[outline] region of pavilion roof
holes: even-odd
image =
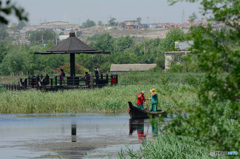
[[[49,50],[45,52],[36,52],[33,54],[63,54],[76,53],[80,54],[78,53],[96,54],[94,53],[103,54],[110,54],[110,52],[98,51],[89,46],[82,41],[76,37],[74,32],[70,32],[70,36],[66,39],[60,42],[60,43]]]

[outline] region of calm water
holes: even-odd
[[[20,114],[0,115],[0,150],[1,158],[60,158],[100,158],[107,155],[113,158],[116,157],[117,152],[127,144],[131,147],[136,150],[138,149],[142,140],[145,136],[151,138],[151,136],[155,136],[159,133],[156,126],[152,126],[149,122],[149,119],[141,120],[130,120],[129,115],[125,113],[121,114],[103,114],[97,113],[93,114],[85,113],[83,114],[31,114],[26,115]]]

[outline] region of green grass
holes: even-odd
[[[134,85],[122,86],[121,85],[110,87],[110,86],[99,89],[87,90],[75,90],[52,92],[30,91],[0,91],[0,113],[63,113],[74,112],[78,113],[85,112],[101,112],[112,113],[127,112],[128,108],[128,101],[134,102],[132,103],[135,104],[137,99],[137,94],[141,93],[138,85]],[[189,92],[182,92],[180,91],[183,86],[190,87],[189,85],[177,84],[169,84],[169,89],[173,90],[172,96],[162,96],[159,92],[159,108],[164,109],[170,108],[171,109],[181,109],[184,111],[186,108],[185,107],[179,108],[176,104],[172,99],[174,97],[175,99],[180,101],[180,97],[183,103],[188,103],[193,106],[197,99],[197,95]],[[146,96],[151,88],[155,88],[158,90],[162,89],[157,85],[141,85],[142,89],[146,91],[145,96]],[[150,106],[150,101],[148,101],[148,102]]]
[[[126,148],[121,150],[118,154],[118,158],[123,159],[127,158],[138,159],[191,159],[202,159],[219,158],[223,158],[226,156],[213,156],[215,157],[210,156],[210,150],[208,149],[208,145],[206,145],[206,143],[201,142],[190,137],[174,136],[166,135],[162,135],[152,140],[148,141],[147,141],[143,143],[138,151],[134,152],[130,149],[126,147]]]
[[[181,84],[192,84],[191,77],[197,78],[195,79],[199,82],[201,82],[203,79],[203,73],[169,73],[151,72],[130,72],[126,73],[120,73],[118,74],[119,78],[119,84],[138,84],[138,80],[140,84],[161,84],[162,82],[161,80],[162,76],[165,76],[168,83]]]
[[[159,102],[158,109],[162,109],[179,110],[184,111],[193,110],[198,101],[196,93],[188,91],[182,91],[183,88],[193,89],[191,77],[195,77],[197,82],[195,83],[200,83],[204,75],[200,73],[171,73],[143,72],[130,72],[128,73],[119,73],[119,84],[134,84],[132,85],[120,85],[112,87],[105,87],[100,89],[88,90],[74,90],[54,92],[28,91],[20,91],[22,92],[14,91],[4,91],[0,87],[0,113],[57,113],[78,112],[76,113],[85,112],[105,112],[110,113],[127,112],[129,100],[135,104],[137,99],[137,95],[140,91],[138,80],[142,89],[146,91],[145,97],[151,88],[157,89],[159,98]],[[21,77],[19,76],[0,76],[0,83],[3,83],[7,81],[11,83],[17,82]],[[170,94],[165,92],[171,92]],[[150,101],[148,101],[148,102],[150,106]]]

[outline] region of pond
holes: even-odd
[[[1,158],[61,158],[100,158],[106,156],[111,156],[111,158],[115,158],[118,152],[127,145],[134,150],[138,149],[144,137],[151,138],[155,136],[159,133],[157,128],[153,126],[149,123],[150,119],[135,120],[131,120],[127,113],[114,114],[86,113],[73,114],[64,113],[60,114],[0,114],[0,146]]]

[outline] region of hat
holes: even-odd
[[[142,91],[140,92],[143,94],[146,92]]]
[[[152,91],[155,92],[155,90],[156,89],[152,88]]]

